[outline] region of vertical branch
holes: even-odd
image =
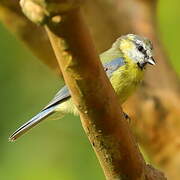
[[[32,21],[40,24],[45,23],[47,32],[51,42],[63,75],[66,83],[70,90],[74,102],[79,111],[83,127],[96,153],[105,174],[106,178],[110,180],[114,179],[145,180],[165,179],[163,175],[153,168],[149,166],[147,166],[140,153],[126,121],[123,117],[121,109],[111,85],[106,76],[93,45],[90,35],[75,1],[61,1],[57,2],[52,0],[47,1],[40,1],[37,5],[35,0],[33,1],[28,0],[26,1],[22,0],[21,4],[24,12]],[[31,2],[32,7],[25,3],[27,2]]]
[[[62,17],[61,15],[61,23],[54,25],[50,22],[46,28],[55,52],[65,80],[72,93],[72,97],[79,110],[83,127],[96,153],[107,179],[127,179],[138,179],[144,177],[144,168],[145,162],[143,161],[132,136],[127,126],[127,124],[122,117],[122,111],[120,111],[117,101],[111,86],[107,80],[99,61],[94,48],[87,29],[78,10],[75,10]],[[127,165],[123,165],[125,161]],[[131,173],[128,172],[131,168]]]

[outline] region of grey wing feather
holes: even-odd
[[[116,58],[109,62],[103,65],[104,66],[104,70],[105,70],[108,77],[110,78],[115,70],[116,70],[120,67],[126,64],[125,63],[125,62],[123,57],[118,57],[120,58]]]
[[[64,86],[55,96],[45,108],[39,113],[34,117],[27,122],[19,128],[10,136],[9,140],[12,141],[13,141],[22,135],[36,125],[45,119],[53,113],[56,108],[57,105],[61,102],[71,97],[70,93],[67,87],[68,86]],[[123,65],[124,65],[124,59],[122,58],[116,58],[110,62],[103,65],[107,75],[109,78],[111,77],[113,72],[117,69]]]
[[[64,87],[59,90],[61,91],[58,91],[56,95],[54,97],[49,103],[43,110],[50,108],[50,107],[60,103],[61,102],[66,99],[71,97],[68,87],[65,85]]]
[[[14,141],[15,140],[29,130],[33,127],[38,124],[46,118],[51,114],[52,114],[55,108],[55,106],[51,107],[47,109],[42,111],[35,116],[27,122],[24,124],[13,133],[9,138],[10,141]]]
[[[27,122],[24,124],[19,128],[10,136],[9,140],[12,141],[16,140],[19,137],[32,128],[36,125],[38,124],[52,114],[56,108],[56,104],[57,105],[64,100],[70,97],[70,94],[68,89],[67,86],[64,86],[55,96],[49,104],[39,113]]]
[[[43,110],[44,110],[53,106],[57,104],[58,104],[64,100],[66,100],[66,99],[71,97],[68,87],[66,85],[61,89],[60,90],[50,102]],[[111,61],[107,63],[103,64],[104,70],[105,70],[108,77],[110,78],[113,72],[117,69],[125,64],[124,62],[124,58],[120,57],[121,58],[116,58]]]

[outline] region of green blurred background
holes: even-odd
[[[0,67],[0,101],[1,99],[0,111],[0,179],[7,180],[50,180],[92,180],[96,179],[100,180],[104,178],[101,168],[80,124],[79,118],[68,115],[59,121],[48,121],[35,128],[28,134],[15,143],[8,142],[8,136],[20,125],[38,112],[52,97],[62,85],[62,83],[53,72],[38,60],[16,39],[0,24],[0,58],[1,62]],[[171,62],[177,72],[180,72],[179,47],[180,17],[180,4],[178,0],[159,0],[158,13],[159,31],[171,60]]]

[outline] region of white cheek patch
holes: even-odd
[[[144,54],[142,54],[139,50],[138,51],[136,47],[126,52],[127,56],[131,59],[137,62],[143,62],[144,60]]]

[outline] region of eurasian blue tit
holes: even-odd
[[[135,90],[143,79],[145,68],[147,64],[154,65],[156,64],[153,58],[152,48],[152,44],[149,39],[136,35],[132,34],[128,34],[120,37],[113,43],[112,47],[100,55],[100,59],[103,63],[104,70],[110,81],[117,95],[120,104],[123,104],[126,100]],[[78,116],[78,111],[74,104],[73,104],[71,96],[67,86],[65,85],[55,96],[45,108],[39,113],[34,117],[23,125],[13,133],[10,137],[10,142],[15,140],[37,124],[46,119],[53,119],[57,118],[60,119],[64,114],[68,113],[72,113]]]

